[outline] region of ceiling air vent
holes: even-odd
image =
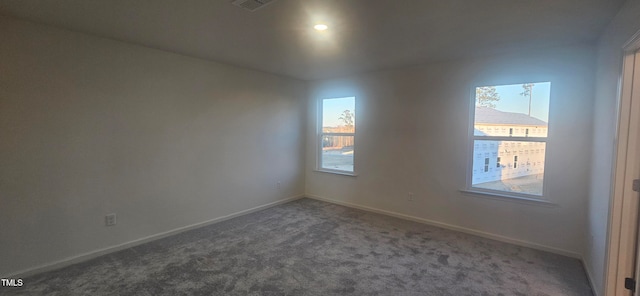
[[[231,3],[233,4],[253,12],[254,11],[261,8],[274,1],[276,0],[235,0]]]

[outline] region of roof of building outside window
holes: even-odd
[[[527,114],[510,112],[506,112],[487,107],[476,107],[475,112],[475,124],[494,124],[515,125],[538,126],[547,126],[547,122],[534,117],[528,116]]]

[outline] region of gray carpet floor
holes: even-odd
[[[569,295],[592,296],[582,264],[575,259],[404,220],[309,199],[303,199],[131,248],[58,270],[24,278],[24,286],[20,288],[0,288],[0,295],[457,295]]]

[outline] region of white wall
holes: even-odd
[[[618,82],[622,69],[622,48],[625,42],[631,38],[634,33],[640,30],[640,1],[632,0],[625,3],[621,10],[601,36],[597,47],[597,72],[595,98],[595,104],[592,151],[591,161],[592,163],[590,189],[588,204],[588,218],[585,257],[585,261],[588,271],[591,275],[594,287],[599,295],[604,295],[605,261],[607,238],[609,207],[612,183],[611,177],[613,161],[615,133],[617,122]]]
[[[310,95],[307,146],[306,190],[309,195],[402,214],[519,240],[579,257],[583,250],[589,171],[589,162],[591,137],[595,50],[590,45],[577,45],[516,55],[441,63],[320,81],[310,84]],[[545,177],[550,199],[558,205],[550,207],[507,200],[486,198],[460,192],[465,185],[466,176],[471,87],[476,83],[484,85],[517,83],[550,80],[552,84],[547,171]],[[356,95],[356,149],[355,156],[357,177],[343,176],[314,171],[316,151],[316,99],[350,96]],[[416,200],[412,202],[407,201],[407,192],[414,192]]]
[[[196,59],[161,51],[0,17],[0,176],[0,275],[7,275],[67,258],[226,215],[304,193],[304,108],[307,91],[305,82]],[[118,226],[104,227],[104,214],[117,212]],[[282,182],[282,190],[276,190],[276,181]]]

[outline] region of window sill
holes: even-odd
[[[348,176],[353,177],[357,177],[358,175],[354,172],[338,171],[322,169],[315,169],[312,171],[316,172],[327,173],[331,174]]]
[[[460,191],[467,194],[472,194],[479,197],[497,200],[501,200],[514,202],[548,207],[556,207],[559,206],[555,203],[542,198],[528,197],[511,194],[507,193],[492,192],[474,189],[461,189]]]

